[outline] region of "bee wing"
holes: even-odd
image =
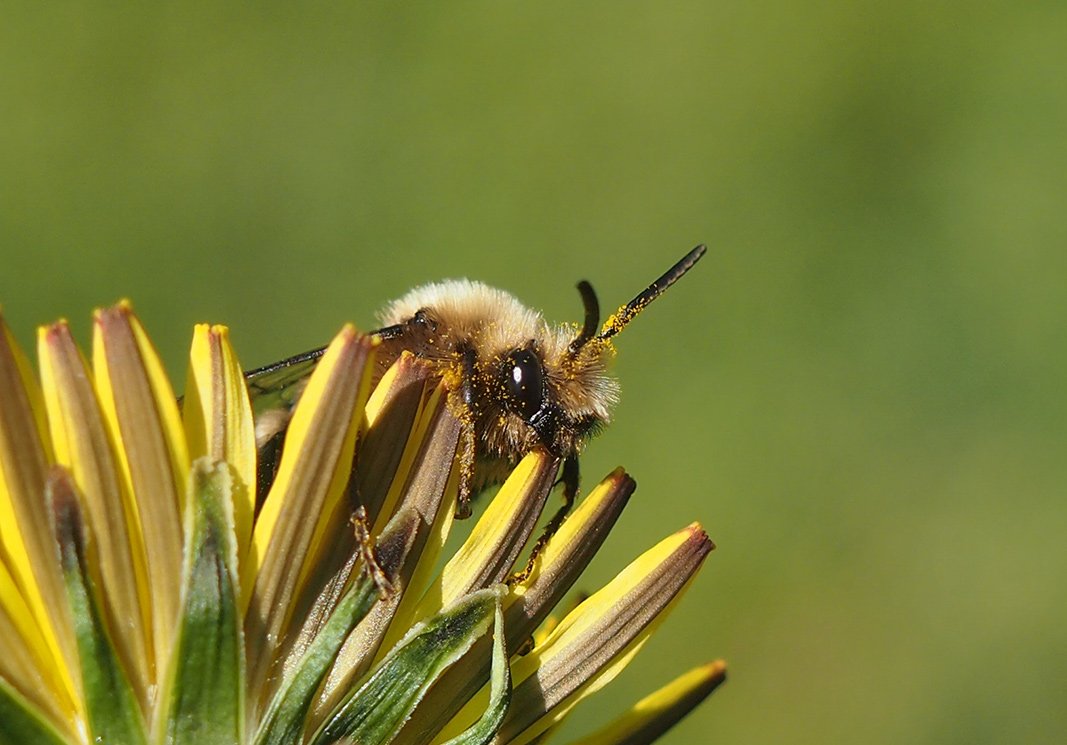
[[[272,484],[278,468],[285,436],[294,407],[302,394],[313,371],[327,349],[323,346],[244,373],[254,419],[257,454],[257,512]],[[405,327],[401,325],[380,329],[371,333],[385,339],[398,338]]]
[[[256,514],[261,507],[277,473],[285,435],[293,409],[316,365],[326,350],[322,347],[244,373],[254,418],[257,454]]]
[[[254,416],[257,420],[269,412],[278,410],[290,412],[303,390],[315,366],[327,348],[321,347],[247,372],[245,376]]]

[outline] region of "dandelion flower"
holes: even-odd
[[[282,439],[257,450],[253,401],[224,326],[196,326],[183,399],[179,400],[149,339],[127,302],[95,313],[91,357],[84,357],[63,321],[39,329],[37,376],[0,318],[0,745],[157,744],[277,745],[307,743],[543,743],[577,705],[618,675],[677,602],[713,546],[696,523],[652,546],[601,589],[559,618],[552,615],[604,540],[636,485],[620,468],[594,487],[546,544],[528,573],[514,574],[555,482],[559,459],[534,450],[517,465],[452,557],[442,556],[457,504],[459,427],[440,381],[406,354],[372,388],[376,340],[345,326],[308,378]],[[724,678],[722,663],[711,663],[681,677],[581,743],[648,743],[691,709]]]

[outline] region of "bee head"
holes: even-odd
[[[618,384],[606,371],[612,354],[609,342],[594,341],[573,352],[569,346],[571,331],[569,326],[554,330],[548,329],[540,339],[532,339],[522,346],[509,351],[499,358],[497,372],[498,388],[508,411],[526,423],[533,440],[558,456],[577,451],[582,441],[608,420],[611,408],[617,400]]]
[[[544,333],[518,347],[510,348],[498,357],[497,381],[508,411],[526,423],[537,442],[559,456],[576,452],[584,440],[609,421],[611,411],[618,399],[619,383],[607,372],[615,352],[611,339],[647,306],[689,270],[705,253],[706,247],[700,244],[626,305],[620,307],[600,328],[600,312],[598,299],[590,283],[583,280],[576,285],[583,303],[584,321],[575,335],[573,326],[544,329]]]

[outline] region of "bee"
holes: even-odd
[[[526,307],[510,293],[470,280],[452,280],[420,286],[386,306],[380,315],[382,327],[372,333],[380,339],[378,377],[406,351],[422,361],[448,388],[448,404],[460,422],[458,517],[468,516],[471,495],[500,480],[523,455],[538,447],[561,459],[564,506],[553,522],[561,521],[579,488],[578,456],[585,442],[608,422],[619,395],[618,381],[608,371],[615,352],[612,339],[646,307],[694,266],[707,249],[700,244],[600,325],[600,304],[589,281],[577,283],[584,310],[583,324],[550,325],[540,313]],[[261,449],[279,445],[290,412],[314,366],[325,351],[324,347],[245,373],[256,412],[257,444]]]

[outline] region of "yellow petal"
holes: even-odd
[[[217,462],[226,462],[231,469],[234,516],[239,562],[243,563],[251,537],[252,522],[255,505],[256,465],[255,435],[251,407],[243,373],[230,343],[226,326],[201,324],[196,326],[190,354],[190,365],[183,409],[183,416],[190,457],[195,459],[204,455]]]
[[[242,570],[244,587],[253,587],[246,616],[247,637],[273,640],[273,644],[248,649],[249,701],[254,707],[275,662],[279,640],[285,639],[294,603],[316,559],[328,530],[346,526],[351,507],[342,500],[352,467],[355,439],[371,382],[375,339],[359,335],[351,326],[346,326],[335,338],[314,371],[296,407],[287,435],[278,472],[255,526],[249,560]]]
[[[443,402],[444,391],[436,390],[438,384],[432,377],[430,368],[405,351],[389,369],[375,388],[367,405],[367,428],[361,453],[361,463],[357,474],[360,497],[372,521],[372,534],[379,533],[398,510],[398,505],[406,491],[408,477],[427,438],[428,429],[435,420],[437,406]]]
[[[399,495],[407,482],[410,469],[421,443],[413,434],[416,429],[425,433],[423,410],[428,392],[432,390],[429,373],[425,366],[415,364],[411,354],[404,354],[387,372],[371,394],[365,407],[364,422],[358,435],[359,445],[358,466],[348,487],[350,501],[363,507],[371,525],[385,523],[377,518],[390,519],[392,513],[382,513],[383,502],[389,494]],[[295,614],[305,619],[304,630],[311,630],[318,622],[315,617],[329,612],[349,582],[349,576],[358,547],[355,537],[346,520],[342,520],[338,530],[331,535],[301,596],[296,603]],[[373,529],[373,535],[381,535],[381,529]],[[397,497],[391,497],[394,506]]]
[[[152,605],[152,636],[157,662],[169,657],[179,600],[182,552],[182,529],[181,510],[189,465],[187,449],[173,390],[165,375],[161,361],[128,303],[124,302],[112,308],[97,311],[94,318],[93,366],[99,401],[113,441],[125,487],[132,495],[144,543]]]
[[[669,729],[701,702],[726,679],[726,664],[720,660],[694,668],[642,699],[623,715],[602,729],[577,741],[572,745],[641,745],[652,742]]]
[[[636,484],[620,467],[600,483],[581,502],[546,545],[528,578],[514,588],[505,599],[505,626],[508,649],[513,652],[527,645],[531,635],[570,589],[601,545],[634,491]],[[438,731],[462,708],[488,678],[488,666],[461,661],[447,672],[416,711],[405,732]],[[486,648],[471,656],[472,660],[488,658],[488,639],[478,641]],[[548,632],[538,642],[548,637]]]
[[[464,544],[451,558],[438,579],[429,589],[420,609],[420,617],[428,617],[465,595],[506,579],[537,523],[556,476],[559,460],[539,449],[527,454],[514,469],[486,509]]]
[[[525,745],[556,724],[582,700],[607,684],[629,663],[680,597],[713,546],[699,525],[694,524],[662,541],[637,559],[606,586],[591,596],[568,615],[540,646],[513,664],[515,689],[508,717],[498,734],[500,741]],[[443,740],[468,726],[484,703],[487,693],[483,690],[449,725],[438,739]]]
[[[38,330],[38,346],[43,390],[57,463],[70,471],[85,501],[83,506],[89,527],[94,537],[92,559],[94,574],[102,584],[111,616],[121,627],[113,629],[115,645],[131,673],[131,681],[143,707],[147,707],[154,655],[151,644],[146,558],[132,497],[118,476],[113,449],[87,366],[65,323],[61,322]]]
[[[410,621],[433,570],[453,516],[458,486],[458,471],[455,454],[459,439],[459,422],[445,404],[443,386],[432,388],[423,408],[419,409],[415,427],[423,433],[411,471],[405,474],[399,514],[411,512],[417,519],[416,533],[411,550],[394,581],[396,591],[392,598],[378,603],[347,639],[324,685],[324,690],[312,719],[326,715],[359,677],[379,658],[384,656],[411,626]]]
[[[622,468],[618,468],[599,483],[579,504],[545,546],[529,577],[514,588],[507,610],[507,623],[509,630],[509,643],[516,644],[535,631],[543,619],[561,601],[603,543],[636,488],[636,483]]]
[[[559,721],[583,699],[604,687],[625,668],[678,601],[713,546],[701,527],[695,523],[662,541],[636,560],[607,585],[567,615],[540,648],[536,648],[515,666],[515,675],[523,689],[516,697],[527,707],[519,707],[509,730],[522,733],[514,742],[524,743]],[[547,712],[533,720],[532,708],[543,707]],[[522,713],[531,718],[524,723]],[[541,694],[546,691],[553,691],[548,697]]]
[[[55,557],[56,552],[44,502],[45,472],[51,456],[41,392],[30,371],[29,363],[0,316],[0,559],[42,633],[49,652],[50,665],[45,676],[58,687],[63,709],[73,712],[79,699],[74,681],[66,671],[76,655],[68,618],[62,578]],[[4,600],[5,605],[16,617],[18,601],[12,596],[10,605]]]
[[[421,534],[413,552],[417,562],[407,582],[407,587],[378,655],[377,661],[394,646],[414,623],[418,613],[419,602],[437,569],[437,561],[452,527],[458,490],[458,472],[455,456],[459,441],[459,422],[446,405],[447,392],[443,384],[436,387],[427,402],[419,429],[424,438],[404,488],[404,495],[399,507],[413,509],[422,516],[428,530]]]
[[[65,695],[62,681],[52,660],[52,655],[37,623],[6,567],[0,562],[0,676],[40,709],[54,725],[65,731],[69,730],[72,711],[61,709],[60,704]]]

